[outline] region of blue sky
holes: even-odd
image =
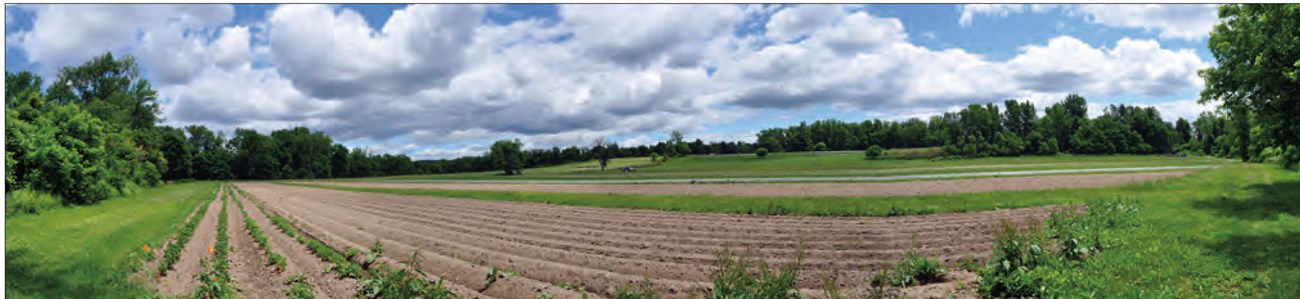
[[[1033,101],[1040,110],[1072,92],[1088,98],[1094,115],[1107,103],[1156,105],[1169,121],[1213,108],[1194,104],[1202,85],[1194,71],[1214,63],[1204,43],[1216,19],[1213,5],[950,5],[946,4],[822,5],[613,5],[296,5],[238,4],[228,5],[7,5],[5,69],[53,76],[57,69],[105,51],[135,55],[161,95],[168,125],[202,124],[227,132],[239,127],[268,131],[301,125],[326,132],[345,144],[427,159],[480,154],[493,139],[522,138],[529,147],[584,145],[600,135],[630,145],[658,142],[671,130],[683,130],[688,138],[748,140],[760,129],[828,118],[847,120],[922,118],[973,103],[996,102],[1011,98]]]

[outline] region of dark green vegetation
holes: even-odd
[[[301,274],[295,274],[287,277],[286,284],[290,286],[286,292],[286,297],[292,299],[314,299],[315,294],[308,283],[306,277]]]
[[[892,269],[887,269],[877,274],[873,279],[872,284],[878,286],[885,286],[883,285],[903,287],[920,285],[939,281],[946,271],[943,265],[929,258],[922,256],[912,247],[907,253]]]
[[[1228,112],[1226,118],[1231,138],[1223,141],[1235,145],[1230,155],[1256,161],[1274,159],[1292,169],[1300,162],[1300,121],[1296,116],[1300,114],[1300,47],[1296,47],[1300,34],[1300,4],[1232,4],[1219,6],[1219,22],[1209,36],[1208,47],[1218,64],[1199,72],[1207,87],[1201,92],[1200,103],[1223,102],[1221,110]]]
[[[129,196],[107,200],[92,206],[81,206],[55,210],[38,215],[25,215],[7,218],[5,224],[5,253],[6,257],[5,294],[7,298],[135,298],[147,296],[152,292],[141,285],[128,282],[128,275],[141,267],[141,258],[149,254],[144,253],[142,247],[147,244],[156,250],[176,231],[180,229],[186,218],[197,207],[211,202],[217,183],[202,182],[172,185],[149,189]]]

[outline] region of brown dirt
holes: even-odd
[[[1182,176],[1190,173],[1185,171],[1126,173],[982,178],[920,181],[853,183],[748,183],[726,184],[528,184],[458,183],[394,183],[372,182],[304,182],[311,184],[357,187],[420,189],[567,192],[569,193],[694,195],[703,194],[725,196],[894,196],[1044,189],[1067,188],[1090,188],[1129,184]]]
[[[245,298],[276,298],[283,297],[288,287],[284,283],[286,276],[273,266],[268,266],[266,255],[258,246],[252,238],[235,198],[231,197],[227,207],[228,211],[227,222],[231,248],[230,261],[230,273],[234,281],[234,285],[238,291],[238,297]]]
[[[355,297],[356,279],[340,278],[330,272],[323,271],[330,264],[323,261],[312,253],[306,246],[301,244],[281,231],[250,201],[237,194],[235,198],[243,202],[245,209],[267,236],[272,249],[278,253],[285,256],[286,264],[284,271],[285,275],[298,274],[303,274],[314,291],[317,298],[328,299],[346,299]],[[279,283],[284,283],[281,279]]]
[[[794,260],[802,249],[803,257],[799,285],[804,294],[817,296],[823,280],[833,274],[844,289],[866,285],[872,273],[896,263],[913,243],[922,254],[950,264],[963,256],[987,258],[993,237],[993,225],[1003,218],[1019,223],[1041,219],[1057,206],[981,212],[883,218],[847,217],[842,218],[709,214],[562,206],[539,204],[359,193],[260,183],[239,183],[240,187],[331,245],[362,248],[380,238],[391,256],[405,258],[419,248],[425,271],[460,285],[479,286],[491,266],[518,274],[493,284],[482,293],[500,298],[532,298],[544,290],[567,298],[575,294],[562,292],[552,284],[571,283],[600,296],[613,296],[617,287],[649,277],[660,295],[676,299],[706,289],[719,251],[730,248],[776,264]]]
[[[183,250],[180,257],[170,270],[162,277],[158,287],[160,293],[166,296],[183,295],[189,294],[198,283],[194,276],[202,270],[199,263],[200,259],[212,257],[208,250],[214,246],[216,241],[216,225],[221,205],[221,200],[213,200],[208,207],[206,213],[196,226],[193,234]]]

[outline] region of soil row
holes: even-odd
[[[729,248],[778,265],[802,257],[799,288],[817,289],[828,275],[845,285],[866,285],[872,273],[895,263],[913,246],[923,254],[949,263],[966,256],[987,257],[995,224],[1004,219],[1019,223],[1042,220],[1055,207],[901,217],[845,218],[732,215],[593,208],[524,203],[360,193],[260,183],[243,183],[239,186],[286,217],[291,218],[326,243],[361,248],[379,238],[387,247],[408,255],[417,250],[427,259],[423,270],[463,286],[480,286],[488,269],[497,268],[517,274],[481,288],[483,294],[504,298],[533,298],[542,291],[565,296],[555,285],[572,284],[596,295],[613,297],[618,287],[649,278],[660,295],[678,297],[705,290],[718,253]]]

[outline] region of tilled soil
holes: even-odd
[[[253,239],[244,221],[244,217],[235,201],[236,199],[231,197],[227,207],[228,211],[227,224],[229,229],[231,249],[229,271],[232,276],[234,285],[238,291],[238,296],[242,298],[281,298],[286,292],[287,287],[284,283],[284,275],[273,266],[268,266],[266,256]],[[248,206],[244,208],[254,208]]]
[[[235,199],[242,201],[249,215],[268,237],[272,249],[286,258],[285,274],[303,274],[314,291],[317,298],[330,299],[346,299],[355,297],[356,280],[348,278],[339,278],[331,272],[323,271],[329,264],[312,253],[308,248],[279,230],[253,203],[240,195],[236,194]],[[283,297],[278,295],[268,298],[276,298]],[[283,279],[279,283],[283,284]]]
[[[216,225],[222,202],[218,199],[209,203],[206,213],[198,223],[190,239],[183,249],[180,257],[171,270],[162,277],[158,287],[160,293],[166,296],[185,295],[190,293],[198,283],[194,276],[202,270],[200,266],[200,259],[213,257],[208,251],[216,244]]]
[[[833,273],[844,288],[867,286],[872,273],[896,263],[913,245],[921,254],[951,263],[964,256],[987,258],[995,226],[1002,218],[1021,224],[1042,219],[1055,207],[899,217],[808,217],[708,214],[564,206],[524,203],[359,193],[263,183],[239,183],[240,187],[332,245],[364,248],[378,237],[393,258],[409,256],[416,248],[422,253],[424,270],[461,286],[479,286],[485,295],[504,298],[533,298],[542,290],[565,297],[576,295],[553,286],[567,282],[599,296],[613,296],[617,287],[649,278],[660,295],[675,298],[686,297],[688,293],[705,291],[719,251],[730,249],[779,265],[802,256],[799,286],[806,294],[819,293],[823,280]],[[517,274],[481,288],[486,274],[491,266]]]
[[[854,183],[748,183],[726,184],[562,184],[416,183],[350,182],[306,182],[312,184],[359,187],[418,189],[566,192],[571,193],[693,195],[703,194],[725,196],[893,196],[939,194],[1066,188],[1090,188],[1137,183],[1182,176],[1191,172],[1185,171],[1162,172],[1091,174],[961,179],[920,181]]]

